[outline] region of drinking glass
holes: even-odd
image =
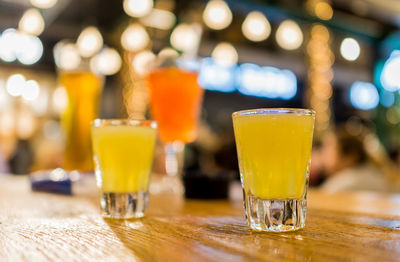
[[[64,153],[63,168],[68,171],[76,170],[86,172],[93,171],[92,150],[90,135],[91,122],[97,118],[99,98],[102,90],[103,81],[101,77],[88,70],[60,71],[58,76],[60,85],[65,88],[68,98],[68,105],[61,117],[61,122],[65,135],[65,148]]]
[[[101,212],[104,217],[115,218],[122,218],[143,217],[148,204],[149,195],[148,190],[156,136],[156,122],[150,121],[115,119],[108,120],[96,119],[92,124],[92,134],[95,170],[97,184],[101,192],[100,200]]]
[[[182,154],[185,143],[192,142],[196,137],[196,133],[197,121],[199,117],[202,99],[204,91],[197,82],[198,72],[194,70],[188,69],[184,60],[172,61],[168,60],[151,72],[147,78],[150,90],[150,107],[152,115],[157,122],[159,131],[160,137],[164,144],[166,157],[165,160],[165,167],[167,175],[179,178],[183,163]]]
[[[302,109],[292,109],[278,108],[276,109],[261,109],[238,111],[232,115],[244,198],[244,205],[247,222],[251,229],[259,231],[291,231],[305,227],[306,213],[306,200],[309,175],[309,171],[315,115],[314,110]]]

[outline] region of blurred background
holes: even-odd
[[[81,95],[75,100],[90,101],[90,106],[74,108],[89,121],[97,115],[90,109],[99,107],[98,116],[102,118],[152,118],[148,111],[149,97],[146,79],[149,64],[162,51],[183,53],[196,52],[198,59],[192,65],[199,70],[198,82],[205,91],[196,141],[187,146],[185,163],[187,169],[227,170],[238,174],[231,113],[238,110],[267,107],[313,108],[317,113],[311,177],[311,185],[319,185],[331,174],[368,161],[391,181],[400,178],[400,108],[399,104],[400,72],[400,2],[396,0],[224,0],[199,1],[177,0],[0,0],[0,171],[4,173],[25,174],[35,170],[56,168],[63,165],[65,150],[71,150],[66,134],[69,124],[60,120],[67,114],[73,114],[69,108],[76,98],[67,90],[71,80],[62,78],[62,72],[78,70],[85,66],[98,76],[94,82],[81,75],[81,81],[98,87]],[[88,139],[82,138],[81,144],[87,143]]]

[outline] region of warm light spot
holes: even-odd
[[[271,30],[271,28],[270,24],[265,16],[260,12],[254,11],[250,13],[249,13],[244,21],[242,25],[242,31],[245,37],[250,40],[258,42],[267,39],[270,34]]]
[[[150,13],[153,7],[153,0],[124,0],[123,4],[123,8],[126,13],[130,16],[135,17],[141,17],[145,16]]]
[[[31,8],[26,11],[25,12],[20,20],[18,25],[18,29],[22,32],[23,32],[34,35],[39,35],[43,32],[45,25],[44,19],[38,10],[34,8]]]
[[[296,49],[300,47],[303,41],[303,35],[301,30],[298,24],[295,22],[291,20],[284,20],[280,25],[277,30],[276,34],[276,38],[278,45],[284,49],[288,50],[292,50]]]
[[[90,64],[92,71],[105,75],[112,75],[117,73],[120,69],[122,64],[122,60],[119,54],[115,49],[111,48],[106,48],[101,51],[101,52],[91,59]]]
[[[359,57],[360,53],[360,46],[358,42],[355,39],[351,38],[345,38],[342,42],[340,48],[341,55],[347,60],[349,61],[353,61],[357,59]]]
[[[122,34],[121,37],[121,43],[123,48],[129,51],[135,52],[144,49],[148,44],[150,40],[149,36],[147,32],[144,27],[137,23],[132,23],[134,24],[129,25]]]
[[[103,45],[103,40],[102,36],[100,32],[97,28],[93,26],[89,26],[82,31],[79,36],[76,44],[78,49],[81,56],[86,57],[90,57],[97,53],[100,50]]]
[[[204,10],[203,15],[203,20],[208,27],[215,30],[219,30],[223,29],[227,27],[231,24],[232,20],[232,15],[231,11],[228,6],[224,1],[220,0],[212,0],[207,3],[207,4]]]
[[[57,2],[57,0],[30,0],[30,3],[34,6],[38,8],[45,9],[47,9],[53,7]]]
[[[225,42],[223,42],[218,44],[215,48],[212,53],[212,57],[215,61],[218,64],[224,66],[231,66],[236,64],[238,60],[238,54],[236,50],[232,44]]]
[[[147,74],[151,70],[152,66],[152,63],[154,63],[156,56],[150,51],[142,51],[135,56],[132,63],[133,68],[138,74],[143,76]]]

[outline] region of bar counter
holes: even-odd
[[[313,190],[309,191],[306,229],[289,233],[260,233],[250,231],[246,223],[241,198],[237,197],[224,201],[185,200],[182,196],[168,194],[151,195],[148,213],[143,219],[119,220],[103,219],[100,215],[94,185],[90,185],[85,193],[75,196],[65,196],[31,191],[28,178],[8,175],[0,175],[0,261],[400,261],[400,195],[365,193],[328,194]]]

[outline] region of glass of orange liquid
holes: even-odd
[[[175,177],[179,177],[183,162],[181,158],[184,147],[184,144],[194,141],[196,137],[197,121],[199,117],[204,90],[199,85],[197,81],[198,73],[197,71],[187,69],[183,60],[178,63],[172,63],[169,61],[165,66],[161,66],[155,69],[149,74],[147,78],[150,90],[150,107],[153,118],[157,121],[159,134],[161,139],[164,143],[166,156],[165,167],[167,175]]]
[[[65,71],[59,73],[59,83],[65,88],[68,98],[68,104],[66,109],[61,117],[62,126],[65,134],[65,144],[63,168],[68,171],[76,170],[85,172],[93,170],[91,135],[91,122],[97,118],[99,97],[102,89],[102,79],[98,76],[88,70],[82,70],[80,71]]]

